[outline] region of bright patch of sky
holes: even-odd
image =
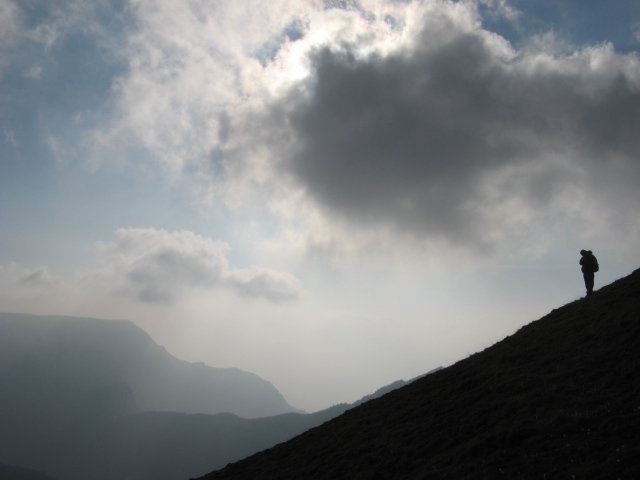
[[[640,5],[637,1],[431,0],[300,1],[118,0],[0,1],[0,310],[131,319],[179,358],[251,371],[274,383],[292,405],[311,411],[359,398],[399,378],[409,379],[486,347],[556,307],[583,295],[578,250],[591,248],[603,265],[595,280],[600,287],[639,267],[640,213]]]

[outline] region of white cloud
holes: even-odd
[[[312,2],[291,0],[272,2],[215,2],[190,0],[183,2],[166,1],[154,2],[134,1],[132,12],[136,20],[136,29],[128,32],[125,54],[128,60],[128,71],[117,79],[113,89],[115,112],[111,125],[94,132],[95,137],[106,143],[129,142],[131,135],[160,162],[171,179],[175,180],[194,169],[213,179],[221,171],[220,159],[216,157],[216,150],[224,140],[224,113],[247,95],[247,82],[251,82],[254,72],[261,69],[258,54],[259,50],[282,35],[289,22],[306,11]]]
[[[174,232],[148,228],[144,229],[119,229],[113,242],[99,244],[96,262],[95,278],[114,286],[117,292],[126,295],[133,295],[143,302],[158,303],[171,303],[187,290],[195,288],[203,289],[230,288],[245,296],[267,299],[273,301],[298,299],[300,292],[300,284],[292,275],[264,268],[234,269],[229,266],[226,256],[230,248],[228,244],[186,231]]]
[[[170,232],[151,228],[117,229],[113,242],[99,242],[93,263],[76,272],[72,278],[53,277],[46,267],[30,269],[12,262],[6,265],[0,265],[0,280],[6,300],[15,303],[14,296],[36,298],[68,295],[74,298],[79,294],[94,298],[109,298],[114,296],[149,304],[171,305],[192,292],[225,289],[246,297],[276,302],[297,300],[301,294],[301,283],[291,274],[263,267],[255,266],[244,269],[232,268],[226,259],[230,248],[228,244],[187,231]]]
[[[220,283],[223,273],[229,269],[226,259],[226,254],[229,248],[226,244],[202,237],[191,232],[170,232],[149,228],[145,229],[120,229],[116,231],[114,241],[107,243],[99,243],[96,261],[95,278],[112,286],[120,293],[134,296],[145,302],[171,303],[187,289],[195,287],[210,288]]]
[[[248,269],[231,271],[227,276],[225,280],[225,284],[233,288],[241,294],[248,297],[263,297],[273,301],[292,300],[296,299],[300,296],[299,287],[299,281],[291,275],[285,272],[280,272],[270,269],[265,269],[254,267]]]

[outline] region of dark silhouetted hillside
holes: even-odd
[[[45,474],[28,469],[0,464],[0,480],[56,480],[55,478]]]
[[[290,479],[403,479],[623,479],[640,479],[640,269],[597,292],[593,296],[581,299],[555,310],[493,346],[454,365],[346,412],[342,415],[287,442],[202,477],[201,480]]]
[[[184,479],[191,475],[202,475],[214,468],[221,468],[228,464],[290,439],[337,416],[367,400],[378,397],[409,382],[401,380],[393,383],[352,404],[340,404],[312,414],[292,413],[257,419],[244,419],[231,414],[205,415],[191,415],[163,412],[151,412],[125,415],[116,419],[99,431],[98,441],[93,443],[89,449],[76,455],[85,464],[84,471],[91,472],[91,478],[120,480],[123,471],[136,480],[167,480]]]

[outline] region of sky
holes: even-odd
[[[179,359],[250,371],[273,383],[291,405],[310,412],[358,399],[398,379],[407,380],[480,351],[555,308],[584,296],[579,250],[592,249],[600,263],[596,289],[640,268],[640,2],[580,0],[358,0],[0,0],[0,311],[132,320]]]

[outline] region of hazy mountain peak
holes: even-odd
[[[149,335],[130,321],[60,316],[41,316],[12,313],[0,313],[0,369],[24,386],[29,383],[35,384],[41,380],[58,383],[61,397],[65,395],[65,386],[87,390],[81,395],[89,395],[96,391],[113,391],[118,386],[128,385],[139,411],[153,410],[208,414],[228,412],[249,418],[299,411],[289,405],[273,385],[254,374],[235,368],[218,369],[199,363],[190,363],[175,358],[153,341]],[[74,390],[74,396],[81,394]]]

